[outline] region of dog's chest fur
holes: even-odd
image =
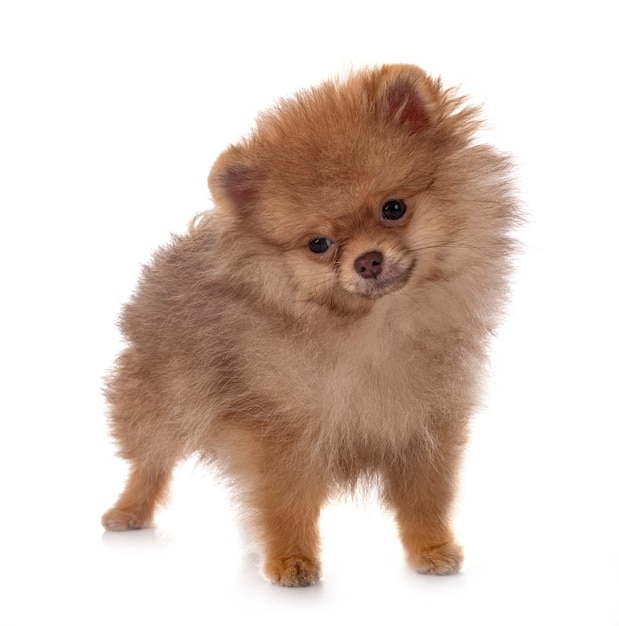
[[[451,381],[460,383],[462,366],[457,340],[448,333],[444,335],[431,333],[419,326],[410,315],[410,299],[396,295],[377,302],[369,315],[341,329],[327,328],[305,336],[302,341],[303,348],[292,361],[290,351],[282,344],[281,358],[289,364],[282,370],[283,384],[279,389],[287,392],[291,406],[301,409],[327,439],[370,442],[374,445],[395,448],[425,432],[428,420],[441,411],[441,406],[446,399],[452,404]]]

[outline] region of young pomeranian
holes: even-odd
[[[519,216],[511,189],[509,160],[475,141],[478,110],[414,65],[390,65],[361,71],[302,92],[260,115],[253,133],[221,154],[208,177],[215,208],[194,218],[187,232],[156,252],[121,316],[120,326],[127,343],[106,383],[111,429],[121,456],[130,463],[130,477],[115,506],[102,517],[105,529],[117,531],[150,526],[157,505],[163,501],[176,462],[196,452],[228,478],[262,549],[264,574],[275,583],[289,587],[316,584],[320,575],[319,515],[327,499],[367,484],[378,485],[383,502],[393,511],[409,564],[423,574],[449,574],[459,570],[463,556],[450,525],[450,513],[468,420],[475,409],[488,341],[501,315],[514,243],[510,233]]]

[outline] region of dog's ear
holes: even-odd
[[[387,113],[390,119],[400,124],[408,127],[412,133],[417,133],[431,126],[431,119],[424,100],[418,91],[412,83],[403,78],[398,80],[389,86],[386,95],[386,101]]]
[[[379,70],[382,84],[382,110],[389,120],[403,126],[412,134],[421,132],[433,126],[435,122],[440,85],[428,77],[421,69],[411,65],[395,65],[393,66],[384,66]]]
[[[209,187],[215,201],[219,205],[231,205],[236,209],[244,209],[251,205],[256,199],[258,194],[259,180],[258,169],[252,162],[247,150],[240,146],[231,146],[217,159],[210,172],[208,180]]]

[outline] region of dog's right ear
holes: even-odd
[[[233,145],[221,154],[213,166],[208,178],[208,182],[211,193],[217,205],[231,206],[233,209],[240,210],[247,208],[256,200],[258,195],[259,181],[258,169],[250,160],[249,156],[243,148]]]
[[[416,134],[433,127],[436,123],[440,89],[440,82],[433,80],[422,70],[416,66],[401,64],[397,65],[386,65],[376,70],[375,75],[382,89],[383,113],[394,123],[405,129],[412,135]]]

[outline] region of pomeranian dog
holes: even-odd
[[[164,499],[176,462],[196,453],[227,477],[262,548],[264,575],[281,586],[302,586],[316,583],[320,575],[319,515],[327,499],[367,484],[378,485],[382,500],[393,511],[408,562],[422,574],[449,574],[458,571],[464,556],[451,528],[450,513],[469,419],[476,406],[488,341],[496,327],[505,300],[518,210],[511,187],[509,160],[475,140],[479,110],[414,65],[388,65],[354,73],[299,93],[260,115],[251,134],[222,153],[208,177],[215,208],[194,218],[187,232],[156,252],[119,320],[127,344],[106,382],[110,424],[121,456],[131,464],[128,481],[115,506],[102,517],[104,528],[115,531],[143,528],[152,524],[155,509]]]

